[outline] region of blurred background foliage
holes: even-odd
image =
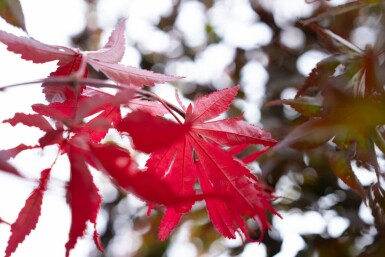
[[[127,16],[127,59],[130,64],[154,71],[185,76],[185,79],[171,85],[166,94],[174,97],[173,88],[177,88],[185,98],[192,100],[198,96],[222,88],[240,84],[242,89],[228,115],[232,116],[242,114],[251,123],[262,125],[281,143],[275,148],[250,166],[259,178],[275,189],[277,198],[274,205],[284,218],[271,217],[272,227],[260,245],[225,240],[213,229],[201,204],[197,204],[191,213],[185,216],[183,223],[165,243],[157,240],[157,230],[162,214],[159,208],[146,217],[146,206],[132,196],[109,189],[103,205],[103,214],[106,218],[106,225],[101,238],[107,250],[105,254],[95,251],[91,256],[134,257],[168,256],[312,256],[324,257],[365,256],[385,256],[385,240],[385,193],[383,181],[385,135],[383,110],[385,106],[384,34],[385,22],[383,1],[377,0],[344,1],[266,0],[182,0],[142,1],[143,10],[137,10],[136,1],[118,1],[118,9],[109,9],[109,1],[87,0],[86,26],[80,33],[72,37],[73,46],[87,50],[96,50],[107,33],[99,24],[103,21],[113,26],[119,18]],[[25,28],[19,1],[0,0],[0,15],[14,25]],[[111,20],[105,17],[108,12],[115,14]],[[156,87],[155,93],[162,93]]]

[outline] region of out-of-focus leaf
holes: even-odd
[[[382,2],[382,0],[358,0],[356,1],[355,1],[344,4],[329,8],[325,11],[311,18],[302,21],[303,25],[307,25],[311,23],[316,22],[326,17],[332,17],[338,15],[367,6],[374,4],[378,4]]]
[[[329,158],[330,164],[333,171],[335,175],[339,178],[347,185],[353,190],[358,193],[361,197],[363,200],[365,197],[365,193],[363,188],[360,182],[356,176],[352,168],[350,163],[350,159],[346,156],[344,152],[340,151],[339,152],[335,152],[330,155]]]
[[[295,98],[299,98],[300,96],[304,95],[307,90],[312,87],[319,88],[325,83],[323,82],[333,76],[336,72],[337,67],[342,63],[346,61],[346,56],[340,55],[334,55],[324,59],[317,63],[316,67],[312,69],[311,73],[309,74],[304,83],[302,87],[298,90],[296,95]]]
[[[330,30],[317,25],[316,23],[312,23],[308,26],[312,29],[319,35],[326,40],[328,44],[332,45],[339,50],[344,53],[352,53],[361,54],[363,53],[362,49],[361,49],[340,36],[336,34],[332,31]]]
[[[31,194],[26,201],[24,206],[21,210],[15,222],[11,226],[11,235],[8,241],[7,247],[5,251],[5,256],[7,257],[11,256],[13,252],[17,249],[18,245],[24,241],[25,237],[29,235],[31,231],[35,229],[41,214],[41,210],[43,195],[46,189],[50,174],[51,169],[46,169],[41,172],[41,176],[39,185]]]
[[[0,171],[6,172],[17,176],[21,176],[21,175],[17,169],[6,160],[9,159],[6,153],[0,151]]]
[[[318,147],[330,140],[333,136],[333,132],[330,128],[330,124],[326,122],[322,119],[313,119],[295,128],[281,141],[277,144],[275,148],[276,150],[281,149],[285,147],[292,147],[299,150],[306,150]]]
[[[6,221],[1,218],[0,219],[0,224],[5,224],[10,225],[10,223]]]
[[[0,16],[6,20],[9,23],[22,29],[26,31],[25,21],[23,12],[22,7],[19,0],[0,0]]]
[[[385,140],[383,136],[381,134],[379,130],[379,128],[378,128],[374,130],[376,131],[372,134],[372,139],[378,148],[385,154]]]
[[[3,123],[8,123],[13,126],[15,126],[19,123],[23,124],[23,125],[32,127],[36,127],[43,131],[47,132],[52,130],[53,128],[52,127],[46,119],[40,115],[36,114],[35,114],[16,113],[13,118],[8,119],[3,121]]]
[[[272,101],[266,104],[266,106],[270,106],[279,105],[283,104],[288,105],[299,113],[305,116],[310,117],[318,117],[322,115],[322,99],[318,97],[307,97],[306,96],[302,97],[293,99],[286,99],[274,101]]]
[[[17,146],[16,147],[5,150],[0,150],[0,155],[3,160],[8,160],[8,159],[16,157],[19,153],[25,150],[37,148],[40,146],[28,146],[24,144],[21,144]]]
[[[385,252],[385,238],[383,238],[379,237],[376,241],[366,246],[361,254],[356,257],[383,257]]]
[[[380,228],[384,228],[385,226],[385,191],[379,183],[374,183],[370,188],[370,190],[368,196],[368,202],[369,206],[371,209],[374,220],[376,227]]]
[[[67,150],[68,156],[71,166],[71,176],[67,188],[69,205],[71,209],[71,217],[72,215],[71,227],[69,233],[69,239],[65,245],[66,251],[66,257],[68,257],[70,252],[75,246],[79,238],[83,236],[87,227],[88,221],[93,223],[95,229],[94,232],[94,240],[97,247],[102,251],[101,245],[98,239],[98,233],[96,229],[96,224],[98,212],[102,201],[99,191],[93,181],[93,177],[88,168],[84,157],[81,153],[81,149],[75,145],[67,144]]]

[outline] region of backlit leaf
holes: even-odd
[[[38,221],[41,214],[41,207],[44,193],[46,189],[51,169],[46,169],[41,172],[41,175],[39,185],[31,194],[26,201],[24,206],[21,210],[15,222],[11,226],[11,235],[9,238],[5,252],[5,257],[9,257],[17,249],[18,245],[24,241],[25,237],[29,235],[31,231],[35,229]]]

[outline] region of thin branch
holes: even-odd
[[[0,87],[0,92],[10,88],[26,85],[44,83],[41,87],[46,87],[50,86],[54,84],[68,84],[69,87],[76,88],[77,85],[81,84],[85,84],[92,87],[99,88],[104,88],[127,89],[132,89],[132,87],[127,85],[121,84],[115,84],[104,81],[99,79],[87,78],[80,78],[76,76],[55,76],[37,80],[13,84]],[[136,89],[136,93],[143,96],[148,97],[160,102],[174,117],[181,125],[181,121],[174,115],[173,111],[177,113],[182,117],[185,118],[185,112],[178,107],[171,103],[161,98],[154,93],[140,89]]]

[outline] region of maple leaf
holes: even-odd
[[[8,123],[13,126],[14,126],[20,123],[26,126],[38,128],[46,133],[39,140],[39,144],[34,146],[28,146],[24,144],[21,144],[13,148],[5,150],[0,151],[3,157],[7,159],[12,158],[19,154],[21,152],[25,150],[38,148],[42,148],[49,145],[58,144],[60,145],[64,140],[62,134],[64,130],[58,129],[54,129],[47,119],[42,116],[38,114],[32,114],[16,113],[12,118],[4,120],[3,123]]]
[[[229,146],[259,144],[269,147],[275,145],[276,141],[264,130],[256,126],[251,125],[239,118],[231,118],[220,120],[211,120],[227,110],[239,90],[239,86],[212,93],[196,100],[194,106],[190,105],[187,109],[184,123],[177,123],[140,111],[135,111],[127,115],[117,127],[119,131],[128,133],[132,139],[135,148],[151,154],[146,164],[147,168],[145,173],[154,174],[169,184],[170,188],[181,196],[189,197],[198,194],[194,187],[198,179],[203,195],[214,196],[205,199],[209,215],[215,227],[226,237],[235,239],[235,233],[239,232],[248,238],[247,226],[243,217],[252,217],[260,227],[262,237],[264,231],[270,227],[265,212],[269,211],[276,213],[269,202],[272,198],[271,194],[266,191],[266,187],[261,184],[240,161],[236,160],[232,154],[225,150],[220,146]],[[190,201],[178,206],[168,206],[160,227],[159,238],[164,241],[177,224],[182,215],[191,209],[193,202]]]
[[[15,222],[11,226],[11,235],[8,241],[7,246],[5,252],[5,257],[9,257],[17,248],[20,243],[24,241],[25,237],[30,234],[31,231],[35,229],[39,218],[41,214],[41,207],[42,203],[43,195],[46,189],[51,169],[46,169],[41,172],[41,174],[39,186],[35,189],[33,191],[26,201],[24,206],[21,210]]]
[[[85,157],[81,148],[83,143],[79,140],[75,139],[67,144],[67,152],[71,167],[70,171],[71,177],[67,188],[68,200],[71,210],[72,220],[69,235],[69,239],[65,245],[66,251],[66,256],[68,257],[70,251],[76,244],[78,238],[83,236],[87,226],[87,222],[89,221],[94,224],[94,240],[100,251],[104,251],[98,239],[98,234],[96,230],[96,223],[97,215],[101,205],[102,200],[97,188],[94,183],[92,176],[87,166]]]
[[[110,144],[98,144],[92,143],[89,144],[91,156],[87,155],[89,159],[89,164],[93,165],[96,169],[100,170],[112,178],[113,181],[122,189],[131,193],[151,205],[177,206],[186,202],[193,202],[196,200],[204,199],[202,195],[181,196],[171,188],[169,184],[161,179],[156,174],[145,172],[139,169],[137,164],[131,157],[129,152],[125,149],[116,145]]]
[[[49,103],[48,105],[42,104],[33,104],[32,109],[37,113],[62,122],[68,126],[70,131],[76,135],[87,134],[91,142],[99,142],[104,138],[110,128],[121,121],[121,114],[120,105],[127,104],[131,99],[134,96],[135,90],[129,87],[118,91],[115,95],[110,94],[87,87],[84,91],[84,93],[76,99],[70,99],[63,102],[59,102]],[[83,120],[93,115],[96,115],[86,122]]]
[[[19,37],[0,30],[0,41],[6,45],[8,50],[20,55],[23,59],[32,61],[35,63],[43,63],[51,61],[57,61],[58,69],[50,74],[51,77],[58,76],[69,76],[73,74],[78,77],[87,77],[88,72],[85,66],[88,62],[95,70],[100,71],[112,80],[120,84],[139,86],[145,85],[150,86],[159,83],[181,79],[181,77],[177,77],[165,75],[146,70],[119,64],[124,54],[124,50],[125,42],[124,38],[125,24],[126,19],[122,19],[118,24],[116,28],[111,34],[105,46],[98,51],[81,51],[78,49],[73,49],[68,47],[44,44],[32,38],[24,37]],[[59,84],[45,83],[44,92],[49,102],[62,102],[66,100],[75,98],[75,95],[82,92],[84,85],[80,85],[75,91],[67,85],[63,84]]]

